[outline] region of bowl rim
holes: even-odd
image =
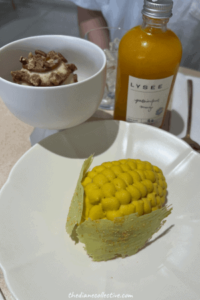
[[[37,36],[33,36],[20,39],[17,40],[9,43],[0,48],[0,52],[11,46],[20,42],[21,42],[34,39],[43,38],[51,38],[60,37],[75,40],[79,40],[83,43],[93,45],[91,46],[95,48],[100,52],[101,52],[103,59],[104,59],[102,67],[93,75],[79,82],[76,82],[72,84],[67,85],[51,86],[27,86],[15,83],[7,80],[1,77],[0,76],[0,80],[12,86],[18,87],[24,89],[32,89],[37,90],[34,88],[38,88],[38,90],[46,90],[50,88],[51,89],[62,89],[67,87],[80,85],[94,78],[99,75],[106,66],[106,56],[104,52],[100,47],[93,43],[89,41],[79,37],[77,37],[66,35],[35,35]]]

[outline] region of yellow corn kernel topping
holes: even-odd
[[[122,159],[122,160],[110,162],[106,162],[99,166],[94,167],[91,171],[87,173],[85,177],[82,181],[82,185],[84,188],[85,193],[84,200],[84,204],[83,219],[87,220],[89,217],[91,220],[106,219],[113,221],[116,218],[136,213],[140,216],[151,212],[161,208],[165,203],[167,191],[166,192],[167,184],[162,172],[158,167],[154,166],[149,162],[145,161],[130,159]]]

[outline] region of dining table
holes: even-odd
[[[0,164],[0,190],[8,179],[10,171],[16,163],[31,147],[42,139],[56,132],[54,131],[34,128],[16,118],[8,109],[0,97],[0,143],[1,147]],[[160,130],[164,130],[180,138],[184,137],[186,130],[188,112],[187,79],[192,79],[194,90],[191,136],[196,142],[200,143],[200,103],[199,99],[200,91],[200,72],[182,67],[180,67],[176,80],[174,88],[168,107],[163,126]],[[12,300],[14,299],[8,288],[9,282],[7,285],[3,272],[0,267],[0,300]],[[113,120],[113,110],[106,110],[98,109],[91,118],[85,122],[93,122],[101,120]]]

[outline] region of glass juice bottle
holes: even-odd
[[[158,127],[162,127],[170,97],[178,70],[182,55],[182,47],[179,39],[176,34],[167,28],[167,24],[172,14],[173,1],[169,0],[144,0],[143,17],[143,24],[133,28],[126,33],[121,40],[119,47],[116,86],[115,102],[114,119],[148,124]]]

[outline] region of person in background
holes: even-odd
[[[142,16],[141,12],[143,7],[143,0],[70,0],[78,6],[78,19],[80,32],[80,36],[83,38],[88,31],[99,27],[120,27],[128,30],[137,25],[142,24]],[[200,38],[199,34],[200,30],[200,0],[174,0],[173,11],[173,15],[168,24],[168,28],[175,32],[181,41],[183,48],[183,54],[181,64],[182,66],[200,71]],[[91,37],[93,42],[98,42],[99,46],[103,48],[108,42],[108,33],[105,29],[105,33],[103,37],[96,34]]]

